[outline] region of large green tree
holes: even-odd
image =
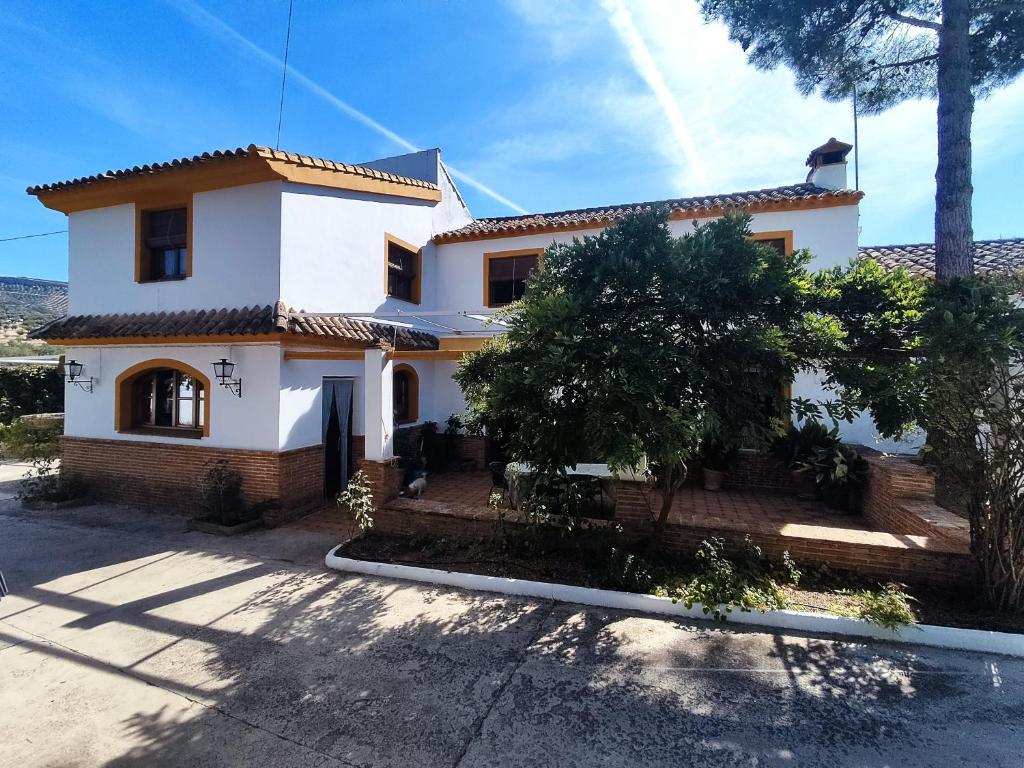
[[[793,69],[802,92],[817,90],[832,101],[850,99],[855,89],[864,112],[880,112],[905,99],[938,96],[935,235],[937,279],[973,274],[972,184],[971,179],[971,128],[975,98],[1011,81],[1024,70],[1024,0],[700,0],[705,17],[723,21],[757,67],[769,69],[781,64]]]
[[[808,360],[808,334],[803,325],[808,253],[788,257],[749,238],[748,218],[731,216],[698,226],[692,234],[672,238],[663,212],[653,211],[632,216],[597,236],[550,247],[543,256],[543,268],[531,278],[525,297],[507,311],[510,332],[465,359],[456,375],[475,418],[516,427],[509,431],[511,456],[550,476],[597,456],[619,471],[649,461],[661,496],[655,536],[668,518],[677,489],[687,477],[687,465],[705,440],[734,443],[745,430],[763,425],[766,399],[780,397],[780,385]]]

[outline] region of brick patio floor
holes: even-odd
[[[801,526],[842,529],[848,531],[868,531],[860,516],[844,515],[828,509],[821,502],[803,501],[790,495],[732,490],[709,492],[697,487],[686,486],[677,493],[670,522],[698,528],[723,528],[753,532],[776,533],[788,527]],[[488,495],[492,487],[490,473],[481,471],[437,474],[429,476],[427,489],[422,494],[422,500],[440,503],[455,510],[477,510],[488,507]],[[652,498],[652,506],[657,507],[657,498]]]

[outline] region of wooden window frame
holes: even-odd
[[[384,234],[384,285],[385,295],[396,300],[418,305],[422,302],[422,249],[388,233]],[[415,254],[415,269],[416,275],[413,281],[412,290],[412,299],[406,299],[389,293],[389,268],[388,253],[391,243]]]
[[[794,232],[791,230],[768,231],[751,233],[750,239],[757,241],[767,241],[780,239],[784,241],[785,255],[790,257],[794,252]]]
[[[196,369],[180,361],[171,359],[152,359],[133,365],[117,376],[115,383],[114,429],[117,433],[155,435],[191,439],[195,439],[209,437],[210,431],[212,390],[209,378]],[[203,399],[203,423],[201,427],[191,428],[186,427],[140,426],[134,424],[133,411],[135,405],[132,391],[134,382],[142,375],[158,369],[172,369],[192,377],[202,385],[205,395]]]
[[[420,386],[418,374],[414,367],[408,364],[402,363],[394,366],[392,372],[393,377],[401,373],[407,375],[410,381],[409,398],[409,409],[408,418],[401,420],[396,420],[396,424],[403,425],[413,424],[419,420],[419,392]]]
[[[538,267],[544,252],[544,248],[529,248],[527,249],[521,249],[483,253],[483,306],[490,308],[499,308],[508,305],[503,303],[495,304],[490,301],[490,270],[492,260],[523,256],[538,256]]]
[[[135,202],[135,282],[141,284],[175,282],[191,278],[193,271],[193,212],[192,195],[187,197],[159,198],[139,200]],[[186,208],[186,264],[185,275],[180,278],[149,278],[148,273],[148,250],[145,245],[144,222],[146,213],[173,209]]]

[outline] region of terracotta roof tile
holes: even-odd
[[[732,208],[744,208],[768,210],[815,202],[857,203],[864,193],[848,190],[830,190],[807,182],[786,186],[741,192],[617,205],[515,216],[479,219],[459,229],[441,233],[434,238],[437,243],[509,235],[527,234],[533,231],[555,231],[561,229],[578,229],[589,225],[601,227],[622,219],[629,214],[664,206],[674,216],[689,214],[708,214]]]
[[[66,316],[41,327],[31,334],[32,338],[54,340],[141,337],[216,336],[223,335],[244,337],[283,334],[354,342],[356,347],[391,346],[404,350],[432,350],[438,348],[438,339],[430,333],[384,323],[364,321],[340,315],[309,313],[288,308],[281,301],[273,305],[235,309],[193,310],[170,312]]]
[[[325,169],[340,173],[365,177],[409,186],[437,190],[437,186],[429,182],[361,166],[342,163],[273,149],[257,145],[250,145],[246,148],[222,150],[124,169],[110,170],[94,175],[28,187],[27,193],[35,195],[105,182],[128,177],[148,176],[183,167],[193,167],[221,163],[228,163],[234,160],[256,157],[304,167]]]
[[[857,250],[862,258],[873,258],[889,269],[903,266],[915,274],[927,277],[934,277],[935,269],[935,244],[927,243],[916,244],[862,247]],[[1007,239],[975,241],[975,268],[978,273],[1008,273],[1024,271],[1024,238],[1011,238]]]

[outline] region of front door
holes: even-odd
[[[324,453],[324,490],[326,498],[331,499],[347,488],[350,473],[351,451],[351,425],[353,380],[346,378],[324,378],[322,386],[322,429]]]

